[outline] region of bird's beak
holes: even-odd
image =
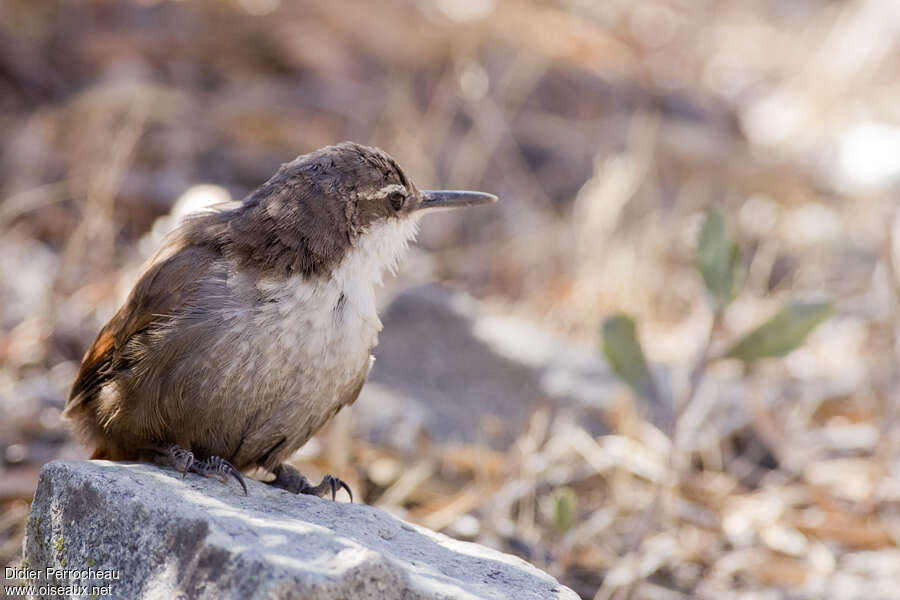
[[[498,197],[492,194],[474,191],[446,190],[424,190],[421,192],[423,199],[422,203],[416,208],[416,212],[436,212],[436,211],[494,203],[498,201]]]

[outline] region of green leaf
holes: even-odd
[[[709,298],[714,310],[719,311],[729,304],[739,293],[743,278],[740,267],[740,255],[738,246],[722,215],[715,212],[709,212],[699,234],[695,258],[695,266],[703,277]]]
[[[631,387],[635,394],[646,399],[658,400],[658,393],[657,388],[636,335],[635,321],[624,313],[608,317],[602,324],[602,339],[603,351],[611,367],[617,376]]]
[[[564,533],[571,529],[575,523],[577,515],[577,497],[574,491],[568,487],[563,487],[556,491],[555,508],[555,523],[556,527],[559,531]]]
[[[726,358],[735,358],[750,363],[763,358],[784,356],[800,346],[811,331],[833,313],[833,308],[830,302],[794,302],[784,307],[766,322],[744,336],[722,356]]]

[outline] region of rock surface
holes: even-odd
[[[461,542],[405,522],[377,508],[294,495],[248,479],[249,495],[244,497],[234,482],[226,483],[189,474],[184,480],[175,472],[150,465],[89,461],[54,462],[44,466],[30,516],[24,548],[25,568],[45,573],[47,567],[118,575],[118,579],[36,579],[35,585],[110,585],[113,598],[287,598],[472,599],[485,598],[544,599],[578,599],[576,594],[527,562],[473,543]]]

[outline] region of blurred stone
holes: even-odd
[[[87,571],[88,577],[36,579],[42,585],[112,586],[110,592],[118,598],[303,598],[309,600],[329,598],[430,599],[578,599],[575,593],[525,561],[476,544],[457,541],[403,521],[373,507],[299,496],[248,479],[249,496],[242,496],[235,485],[191,475],[184,479],[176,472],[150,465],[113,463],[102,461],[55,462],[45,464],[29,518],[24,549],[24,566],[44,574],[48,568]],[[110,574],[114,579],[96,577],[96,573]]]
[[[505,450],[523,430],[530,415],[540,406],[574,411],[582,424],[595,434],[605,431],[597,409],[608,408],[619,385],[598,352],[548,334],[532,323],[509,316],[490,315],[470,297],[437,285],[428,285],[400,293],[383,312],[384,329],[374,353],[377,359],[353,411],[361,428],[378,442],[412,450],[417,436],[424,432],[437,441],[477,442]]]
[[[890,188],[900,182],[900,128],[890,123],[867,121],[853,124],[838,136],[836,155],[829,165],[828,173],[830,181],[841,191],[850,194],[861,194],[875,190]]]

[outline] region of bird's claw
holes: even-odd
[[[225,482],[230,475],[241,485],[245,496],[248,495],[248,489],[241,472],[228,461],[218,456],[211,456],[204,460],[196,460],[195,455],[191,452],[176,444],[161,448],[149,448],[160,457],[157,462],[167,463],[181,473],[184,479],[189,471],[204,476],[214,476],[222,478]]]
[[[192,462],[190,469],[193,472],[205,476],[213,476],[220,477],[225,482],[230,475],[239,483],[243,490],[245,496],[248,495],[248,489],[241,473],[237,468],[228,461],[218,456],[211,456],[204,460]]]
[[[327,474],[317,488],[326,484],[330,487],[332,498],[332,500],[335,500],[337,491],[342,488],[348,493],[351,503],[353,502],[353,495],[351,489],[347,483],[340,479],[329,474]]]
[[[192,452],[183,449],[179,447],[175,447],[172,451],[173,460],[176,469],[181,470],[183,480],[186,476],[187,472],[192,468],[195,462],[195,458]]]
[[[329,474],[324,476],[321,482],[317,485],[313,486],[308,479],[291,466],[283,464],[273,470],[277,478],[269,484],[294,493],[323,497],[330,491],[333,500],[335,500],[337,491],[343,488],[348,494],[353,503],[353,494],[349,485],[342,480]]]
[[[170,465],[182,474],[183,479],[196,461],[193,453],[176,444],[161,448],[151,448],[150,450],[157,455],[156,462]]]

